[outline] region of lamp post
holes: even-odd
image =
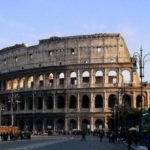
[[[12,93],[9,101],[8,101],[11,105],[11,126],[14,126],[14,108],[16,103],[20,103],[19,99],[20,97],[18,93],[13,94],[15,93],[12,91]]]
[[[142,105],[143,99],[142,101],[143,86],[142,86],[144,74],[144,66],[147,61],[148,61],[150,60],[146,58],[149,56],[150,56],[150,53],[148,53],[143,56],[143,51],[141,47],[140,52],[141,53],[136,52],[133,54],[133,58],[135,58],[139,61],[135,61],[136,64],[138,62],[139,63],[140,75],[140,99],[141,97],[140,101],[141,111],[140,109],[140,114],[139,129],[140,134],[142,131]]]

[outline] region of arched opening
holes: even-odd
[[[59,76],[59,83],[60,85],[64,85],[65,76],[64,73],[60,73]]]
[[[24,88],[25,84],[25,77],[22,77],[20,80],[20,88]]]
[[[130,95],[126,94],[124,94],[123,97],[123,103],[125,103],[127,105],[131,107],[131,99]]]
[[[90,75],[88,71],[84,71],[82,74],[82,82],[85,83],[89,83],[90,77]]]
[[[31,133],[33,130],[33,121],[32,120],[28,120],[27,123],[27,128]]]
[[[57,125],[56,126],[57,130],[64,130],[64,120],[62,119],[58,119],[57,121]]]
[[[7,82],[6,89],[9,90],[11,90],[12,86],[12,81],[10,80],[8,81]]]
[[[21,96],[19,106],[20,106],[20,110],[24,110],[25,108],[25,101],[23,97],[24,96]]]
[[[30,76],[28,79],[28,88],[33,88],[34,84],[33,76]]]
[[[128,70],[124,70],[122,73],[123,79],[123,83],[126,83],[131,82],[131,75],[129,71]]]
[[[13,81],[13,89],[17,89],[18,85],[18,81],[19,80],[15,79]]]
[[[73,109],[76,108],[76,97],[73,95],[71,95],[70,99],[70,103],[69,108]]]
[[[109,96],[108,103],[108,107],[113,108],[115,107],[113,106],[117,103],[117,99],[116,95],[112,94]]]
[[[96,72],[95,77],[95,83],[98,84],[103,83],[103,72],[100,70]]]
[[[98,129],[102,129],[103,125],[103,121],[101,119],[97,119],[95,122],[95,128]]]
[[[23,120],[20,120],[19,123],[19,127],[21,131],[24,131],[25,128],[25,124]]]
[[[116,84],[117,82],[117,72],[113,70],[111,70],[110,72],[109,70],[108,77],[108,83],[111,84]]]
[[[85,94],[82,98],[82,108],[89,108],[90,106],[90,101],[88,96],[86,95]]]
[[[63,96],[59,95],[57,98],[57,108],[64,108],[65,106],[65,100]]]
[[[38,97],[37,105],[37,109],[40,110],[43,108],[43,98],[42,97]]]
[[[77,128],[76,124],[76,120],[72,119],[71,118],[70,123],[69,129],[76,129]]]
[[[85,119],[83,119],[82,122],[82,130],[89,130],[90,128],[90,124],[89,120]]]
[[[77,83],[77,77],[76,72],[72,72],[70,75],[70,81],[72,85],[76,85]]]
[[[34,98],[30,97],[29,96],[27,104],[27,108],[28,110],[32,110],[33,108],[33,99]]]
[[[44,77],[45,76],[41,75],[39,77],[39,87],[43,87],[44,83]]]
[[[97,95],[95,98],[95,108],[102,108],[103,106],[103,99],[101,95]]]
[[[46,127],[44,127],[48,130],[52,130],[54,126],[53,122],[51,122],[53,121],[48,119],[46,122]]]
[[[46,104],[46,108],[49,109],[53,109],[53,97],[52,96],[48,96],[47,99]]]
[[[107,123],[108,125],[108,127],[110,131],[114,130],[114,119],[113,118],[109,118]]]
[[[141,95],[138,95],[136,98],[136,107],[139,108],[141,107],[141,103],[142,99],[141,100]]]
[[[36,123],[36,131],[38,132],[42,132],[43,127],[43,123],[42,120],[37,120]]]
[[[53,86],[53,83],[54,77],[52,73],[50,73],[49,76],[49,86]]]

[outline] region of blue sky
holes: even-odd
[[[136,51],[139,51],[141,45],[142,45],[144,53],[145,54],[150,52],[150,0],[0,0],[0,50],[4,47],[10,46],[19,43],[27,43],[30,45],[38,44],[38,40],[51,37],[52,36],[59,36],[78,35],[83,34],[106,33],[121,33],[125,40],[131,55]],[[147,73],[150,66],[150,61],[145,66],[145,79],[150,81],[150,77],[148,77]]]

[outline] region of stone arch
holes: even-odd
[[[123,72],[122,70],[123,83],[127,83],[131,82],[131,74],[129,70],[124,70]]]
[[[77,121],[74,119],[72,119],[70,120],[69,129],[76,129],[77,127]]]
[[[82,82],[85,83],[89,83],[90,79],[90,73],[88,71],[84,71],[82,74]]]
[[[131,107],[131,96],[125,93],[123,96],[123,102],[124,100],[123,104],[124,103]]]
[[[60,85],[64,85],[65,77],[64,73],[60,73],[59,76],[59,83]]]
[[[77,83],[77,76],[76,72],[71,72],[70,77],[70,82],[72,85],[76,85]]]
[[[44,77],[45,76],[41,75],[39,77],[39,87],[43,87],[44,83]]]
[[[56,123],[56,129],[59,130],[64,130],[65,124],[64,119],[58,119]]]
[[[25,129],[25,122],[22,120],[20,120],[19,123],[19,127],[21,131],[24,131]]]
[[[28,120],[27,123],[27,128],[31,133],[33,130],[33,121],[32,120]]]
[[[46,102],[46,109],[53,109],[53,97],[52,96],[48,96]]]
[[[6,85],[6,89],[9,90],[13,89],[12,88],[12,81],[10,80],[8,80]]]
[[[99,70],[95,73],[95,82],[96,84],[103,83],[103,71]]]
[[[108,74],[108,83],[112,84],[116,84],[117,82],[117,71],[113,70],[110,70]]]
[[[117,102],[117,96],[113,94],[111,94],[108,99],[108,107],[113,108],[114,108],[114,107]]]
[[[82,100],[82,108],[90,108],[90,100],[88,96],[87,95],[83,95]]]
[[[137,108],[141,107],[141,95],[138,95],[136,98],[136,106]]]
[[[49,86],[53,86],[54,81],[54,77],[53,73],[50,73],[48,79],[49,77]]]
[[[42,132],[43,128],[43,121],[39,119],[36,121],[35,128],[36,126],[36,131],[38,132]]]
[[[34,84],[33,76],[30,76],[28,79],[28,88],[33,88]]]
[[[15,79],[13,81],[13,89],[17,89],[18,87],[18,81],[19,80]]]
[[[48,119],[46,120],[45,129],[50,130],[52,130],[54,128],[54,124],[52,120]]]
[[[102,126],[103,128],[103,121],[100,119],[96,119],[95,122],[95,128],[97,129],[101,129]]]
[[[25,100],[23,96],[22,97],[21,95],[20,100],[19,106],[20,110],[24,110],[25,108]]]
[[[64,96],[60,95],[57,97],[57,108],[64,108],[65,106],[65,101]]]
[[[19,83],[20,88],[24,88],[25,84],[25,77],[22,77],[20,80],[20,85]]]
[[[83,119],[82,122],[82,130],[86,130],[90,129],[90,121],[87,119]]]
[[[69,108],[73,108],[72,109],[77,107],[77,101],[75,96],[73,95],[71,95],[70,98]]]
[[[37,108],[38,110],[42,110],[43,108],[43,97],[39,96],[37,100]]]
[[[32,110],[33,108],[33,97],[28,97],[27,102],[28,100],[27,104],[27,108],[28,110]]]
[[[95,100],[95,108],[103,108],[103,99],[101,95],[96,95]]]

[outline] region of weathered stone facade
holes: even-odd
[[[15,118],[15,124],[19,125],[22,129],[29,128],[30,130],[43,131],[47,130],[47,126],[51,126],[53,130],[68,130],[74,128],[78,129],[87,128],[93,130],[101,125],[105,128],[108,128],[107,123],[112,112],[112,108],[114,108],[115,104],[121,104],[123,99],[122,89],[125,89],[124,94],[125,92],[127,98],[126,100],[131,107],[140,107],[140,81],[137,73],[135,69],[134,62],[130,55],[124,40],[120,34],[95,34],[93,35],[88,35],[64,37],[52,37],[48,39],[40,40],[38,45],[28,47],[24,44],[17,45],[5,48],[0,51],[0,86],[1,90],[0,101],[5,107],[5,110],[2,114],[3,119],[1,124],[11,124],[11,107],[9,102],[13,100]],[[148,84],[143,85],[143,107],[150,107],[150,89]],[[20,103],[16,103],[18,99]]]

